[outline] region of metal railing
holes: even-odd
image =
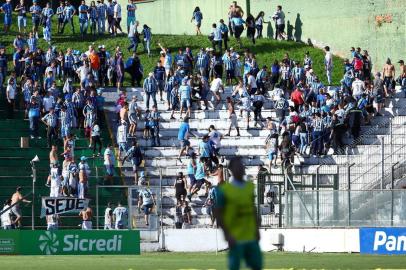
[[[406,226],[406,190],[403,189],[399,190],[350,190],[346,191],[334,190],[287,190],[285,194],[287,203],[284,213],[286,227],[345,227],[374,226],[378,227],[385,226],[392,226],[397,227],[402,226]]]

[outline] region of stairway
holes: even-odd
[[[382,155],[380,142],[381,137],[385,137],[384,142],[385,147],[384,156],[386,157],[394,151],[400,154],[393,160],[400,160],[405,158],[403,147],[406,141],[401,135],[405,135],[406,127],[406,111],[404,107],[406,100],[401,93],[397,93],[395,97],[387,100],[383,115],[372,120],[372,126],[362,126],[363,137],[361,143],[346,150],[346,155],[331,155],[318,158],[310,157],[297,157],[296,165],[301,165],[301,172],[315,173],[320,164],[323,165],[323,170],[332,174],[339,172],[341,190],[346,188],[346,174],[348,165],[354,163],[350,174],[351,178],[357,180],[352,184],[354,189],[361,188],[366,185],[371,177],[376,177],[376,170],[370,170],[370,166],[374,168],[380,163]],[[166,110],[167,105],[158,99],[158,109],[161,113],[160,136],[161,134],[161,147],[151,147],[150,143],[142,138],[143,121],[138,121],[137,138],[146,156],[145,169],[151,186],[159,187],[162,183],[164,224],[172,227],[176,202],[173,184],[178,172],[186,170],[187,158],[183,156],[183,163],[179,162],[177,158],[180,148],[177,138],[178,129],[180,125],[179,112],[175,113],[175,120],[170,120],[170,112]],[[220,155],[225,157],[226,161],[234,155],[241,155],[247,167],[247,178],[256,180],[259,165],[268,163],[264,143],[269,131],[256,129],[245,130],[246,124],[245,119],[238,117],[241,137],[225,137],[222,141],[222,147]],[[219,105],[215,111],[194,111],[189,122],[192,131],[200,137],[208,133],[208,127],[213,124],[222,135],[228,133],[227,112],[224,105]],[[201,190],[196,198],[192,199],[193,221],[194,226],[208,226],[210,222],[205,210],[202,206],[205,200],[205,190]],[[116,122],[115,105],[118,95],[115,89],[106,89],[105,93],[107,113],[111,129],[115,135],[117,126]],[[137,105],[144,110],[143,92],[141,88],[126,88],[127,100],[136,95],[138,99]],[[130,162],[126,162],[121,169],[128,185],[132,183],[133,176]],[[271,101],[267,100],[262,111],[262,117],[275,116]],[[221,94],[223,100],[231,94],[231,88],[226,87],[225,92]],[[190,141],[192,147],[196,147],[200,139],[191,137]],[[272,168],[271,174],[282,174],[280,167],[276,169]],[[350,144],[350,139],[346,136],[345,141]],[[268,206],[261,206],[261,212],[266,213],[262,209]],[[384,165],[387,170],[390,163]],[[215,183],[216,179],[208,179]],[[390,135],[392,129],[394,136]]]

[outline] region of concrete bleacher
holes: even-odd
[[[353,163],[351,177],[355,180],[354,187],[361,188],[369,179],[376,178],[376,170],[369,171],[367,165],[374,168],[382,158],[380,139],[384,136],[385,150],[385,157],[397,151],[398,156],[393,159],[399,161],[405,158],[402,148],[406,141],[402,138],[405,133],[406,113],[404,107],[406,100],[400,92],[386,101],[386,107],[383,111],[383,116],[374,118],[371,125],[362,127],[362,139],[359,144],[348,148],[343,155],[333,155],[318,157],[298,157],[295,161],[296,166],[301,166],[301,171],[315,172],[320,164],[325,165],[324,169],[333,173],[343,174],[341,167]],[[188,161],[187,157],[183,157],[181,163],[177,158],[180,149],[177,137],[178,129],[180,124],[179,113],[175,113],[175,120],[170,120],[170,112],[166,110],[168,105],[158,99],[158,109],[161,113],[160,147],[151,147],[150,141],[145,141],[142,137],[143,120],[138,121],[137,137],[146,157],[145,168],[150,185],[158,187],[162,185],[164,224],[172,226],[176,202],[173,185],[177,173],[181,171],[185,172]],[[236,130],[231,131],[231,137],[224,137],[220,153],[226,160],[235,155],[241,155],[247,167],[247,177],[256,181],[256,176],[258,171],[257,166],[261,164],[268,164],[264,144],[268,131],[252,128],[254,123],[251,119],[250,124],[251,129],[246,130],[246,122],[245,118],[238,117],[241,137],[236,137]],[[202,135],[208,133],[208,127],[213,124],[222,135],[228,133],[227,113],[224,105],[219,105],[216,110],[200,111],[196,110],[192,113],[190,123],[191,130],[200,137],[200,138],[191,137],[191,146],[196,148]],[[204,189],[192,201],[191,205],[193,210],[193,224],[197,226],[208,226],[210,222],[202,206],[205,200]],[[106,99],[106,108],[110,126],[115,135],[117,116],[115,112],[115,102],[119,98],[115,89],[107,90],[104,95]],[[136,95],[138,99],[138,105],[143,109],[145,108],[142,89],[136,88],[127,88],[127,100],[131,100],[131,96]],[[121,169],[125,179],[125,183],[130,184],[134,181],[130,163],[126,162]],[[265,104],[262,114],[263,118],[276,115],[269,100]],[[283,181],[282,171],[280,165],[276,168],[272,168],[272,174],[280,175],[279,181]],[[222,95],[223,101],[225,97],[231,95],[231,88],[227,87]],[[345,142],[351,144],[352,139],[345,136]],[[384,164],[385,170],[390,169],[388,164]],[[346,188],[345,184],[341,183],[340,188]],[[208,179],[215,183],[215,178]]]

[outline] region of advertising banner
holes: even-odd
[[[72,230],[50,231],[16,231],[10,230],[8,231],[0,231],[0,255],[5,254],[9,255],[13,254],[18,255],[103,255],[131,254],[135,255],[140,254],[140,236],[139,231],[114,230],[106,231],[88,231]]]
[[[360,246],[360,253],[369,254],[381,254],[402,255],[406,254],[406,228],[359,228]]]
[[[68,197],[42,197],[41,217],[45,217],[46,215],[50,215],[61,214],[71,212],[78,212],[88,207],[90,199],[83,199]]]

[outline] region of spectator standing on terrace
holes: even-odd
[[[89,8],[86,4],[84,0],[82,0],[81,3],[81,4],[78,9],[79,15],[80,33],[82,37],[82,38],[87,34],[88,22],[88,14]]]
[[[150,47],[151,43],[152,36],[151,29],[148,25],[144,24],[143,27],[142,33],[143,37],[144,51],[145,53],[146,51],[149,58],[151,55]]]
[[[64,11],[64,23],[62,29],[61,28],[61,33],[63,33],[65,28],[66,24],[70,23],[71,25],[72,34],[75,34],[74,27],[74,23],[73,19],[75,14],[76,14],[76,10],[73,6],[69,1],[66,1],[66,5]]]
[[[14,117],[15,102],[16,92],[16,84],[17,86],[15,79],[12,77],[11,77],[7,85],[6,91],[7,105],[7,119],[13,119]]]
[[[189,117],[185,117],[179,128],[178,135],[178,140],[180,141],[181,149],[179,153],[178,158],[179,162],[182,163],[181,157],[184,153],[187,154],[189,153],[190,145],[189,137],[191,133],[190,128],[189,121]]]
[[[18,28],[19,33],[26,35],[27,19],[26,17],[27,13],[27,8],[25,4],[24,0],[20,0],[19,5],[18,3],[15,9],[15,10],[18,14],[17,18]]]
[[[129,3],[128,5],[127,3],[127,32],[129,32],[130,25],[132,24],[136,24],[136,15],[135,13],[137,9],[136,3],[135,5],[134,0],[130,0]]]
[[[215,52],[217,47],[218,47],[218,52],[221,53],[222,49],[222,33],[220,28],[214,23],[213,25],[212,23],[212,31],[210,37],[210,38],[212,41],[212,46]]]
[[[185,200],[187,193],[187,185],[185,177],[182,172],[179,172],[174,184],[175,192],[175,198],[176,196],[177,203],[182,202]]]
[[[127,208],[122,206],[121,202],[119,202],[117,206],[114,210],[112,214],[113,217],[114,229],[118,230],[121,229],[126,229],[128,225],[128,212]]]
[[[100,35],[105,33],[105,29],[106,17],[107,6],[104,2],[104,0],[97,0],[97,9],[98,27],[98,34]]]
[[[392,59],[388,58],[383,68],[383,78],[384,83],[385,97],[387,97],[393,94],[392,92],[394,89],[395,68],[391,61],[391,60]]]
[[[48,2],[46,5],[46,6],[42,11],[43,29],[43,37],[45,41],[49,44],[51,44],[51,39],[52,27],[51,29],[52,22],[52,18],[54,14],[54,12],[52,8],[51,9],[51,4]]]
[[[196,35],[202,35],[201,31],[200,30],[201,24],[203,19],[203,15],[199,7],[195,7],[192,17],[191,22],[194,21],[194,23],[196,27]]]
[[[104,230],[112,230],[113,228],[113,213],[112,206],[110,202],[107,203],[107,208],[105,209],[104,220]]]
[[[87,196],[88,184],[88,179],[90,175],[90,169],[88,163],[86,162],[87,158],[83,156],[80,158],[79,169],[79,177],[78,194],[78,198],[84,198]]]
[[[106,182],[110,184],[111,185],[113,185],[114,168],[115,162],[115,158],[114,151],[111,144],[108,144],[105,150],[104,155],[104,165],[106,169]]]
[[[93,212],[91,208],[89,207],[85,208],[87,209],[82,210],[79,214],[79,215],[82,219],[82,230],[92,230],[92,224]]]
[[[4,32],[7,34],[11,26],[12,22],[12,7],[11,0],[6,0],[6,3],[3,4],[0,8],[0,9],[4,14]]]
[[[236,157],[230,160],[229,167],[232,177],[229,183],[222,184],[218,190],[215,211],[215,215],[218,225],[224,232],[225,237],[230,249],[228,254],[229,262],[229,269],[240,269],[240,260],[244,259],[247,265],[252,269],[257,270],[262,269],[262,257],[259,245],[259,240],[260,236],[257,221],[256,208],[254,204],[254,185],[252,182],[243,180],[245,175],[245,168],[240,157]],[[238,215],[243,211],[245,215]]]
[[[57,33],[60,34],[64,24],[64,16],[65,2],[61,0],[60,5],[57,9],[56,14],[58,19],[57,20],[58,24],[57,25]]]
[[[144,80],[143,89],[145,93],[146,97],[146,109],[150,110],[149,109],[150,100],[152,97],[153,103],[156,107],[157,105],[156,94],[158,90],[158,83],[154,76],[154,72],[150,72],[147,78]]]
[[[333,56],[330,50],[330,48],[329,46],[325,46],[324,48],[325,52],[325,57],[324,62],[326,73],[328,84],[331,85],[332,83],[333,62]]]
[[[47,184],[51,189],[51,191],[49,195],[49,197],[57,197],[61,196],[62,192],[61,191],[62,177],[59,173],[58,165],[57,164],[53,164],[53,166],[48,177]]]
[[[1,215],[0,219],[1,223],[1,227],[5,230],[10,230],[14,227],[12,226],[13,222],[11,216],[11,208],[10,210],[11,203],[11,199],[7,199],[5,202],[1,211],[4,211]]]
[[[283,11],[282,10],[282,6],[278,5],[275,13],[272,17],[272,18],[275,22],[276,29],[275,32],[275,39],[278,40],[284,40],[286,39],[285,26],[285,15]]]
[[[49,113],[44,116],[41,120],[44,122],[47,127],[47,147],[51,147],[52,143],[57,140],[58,136],[57,130],[58,118],[57,114],[55,113],[54,108],[50,108],[50,109]]]
[[[137,142],[138,141],[133,141],[133,145],[132,146],[127,152],[125,156],[122,160],[122,163],[123,165],[126,159],[130,159],[130,161],[132,165],[134,176],[134,185],[138,185],[138,172],[142,163],[142,162],[144,159],[141,149]]]
[[[146,226],[149,226],[149,216],[151,213],[156,203],[155,202],[154,196],[149,188],[145,187],[144,189],[143,187],[139,193],[138,207],[139,213],[142,209],[144,213],[144,218]]]
[[[124,33],[121,27],[122,14],[121,5],[116,1],[118,0],[113,0],[114,8],[114,13],[113,17],[114,23],[114,36],[115,34],[116,36],[119,29],[122,34]]]
[[[22,216],[22,214],[20,206],[20,202],[31,203],[31,201],[25,199],[22,194],[22,188],[17,186],[16,191],[12,196],[11,199],[11,205],[13,205],[11,209],[11,214],[15,215],[17,217],[16,218],[13,223],[17,225],[17,228],[21,228],[22,226],[21,222]]]

